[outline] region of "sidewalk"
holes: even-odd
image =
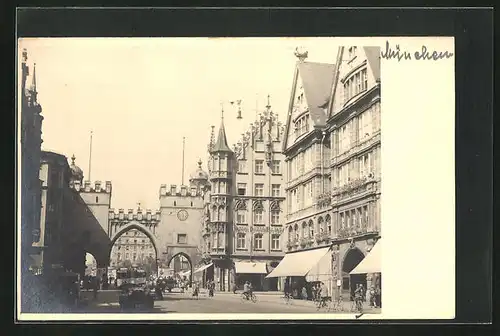
[[[257,297],[258,302],[266,302],[278,304],[286,305],[284,298],[284,294],[281,292],[254,292]],[[316,310],[317,308],[317,303],[309,300],[294,299],[288,304],[295,306],[307,307]],[[237,300],[239,300],[241,296],[241,292],[237,292],[237,294],[233,294],[232,292],[216,292],[215,297],[219,296],[218,295]],[[381,312],[381,308],[376,308],[370,307],[366,301],[363,306],[363,311],[366,313],[377,314]],[[343,308],[338,312],[350,313],[354,302],[348,301],[347,302],[343,302],[342,306]],[[353,314],[357,312],[352,312]]]

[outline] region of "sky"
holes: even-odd
[[[70,158],[74,153],[77,165],[84,171],[84,179],[89,180],[90,133],[92,132],[92,151],[90,180],[112,181],[112,208],[141,208],[157,210],[159,206],[158,193],[161,184],[182,184],[182,143],[185,136],[185,173],[184,184],[188,184],[189,175],[197,169],[197,161],[201,158],[205,171],[208,156],[207,149],[212,124],[217,135],[221,122],[221,108],[224,107],[224,122],[230,145],[236,143],[256,118],[256,112],[264,109],[269,95],[273,112],[278,114],[280,120],[285,123],[296,60],[294,49],[300,46],[310,53],[307,61],[335,63],[338,45],[334,38],[316,38],[43,38],[23,39],[19,40],[19,50],[27,48],[31,76],[35,62],[38,99],[43,108],[42,150],[54,151]],[[243,119],[237,120],[237,107],[229,101],[242,100],[241,106]]]

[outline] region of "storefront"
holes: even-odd
[[[331,288],[332,277],[331,264],[331,254],[330,247],[323,247],[323,248],[294,252],[286,254],[282,261],[278,265],[266,278],[271,278],[286,277],[292,289],[294,297],[301,297],[304,290],[306,291],[309,297],[311,284],[323,282]]]
[[[264,285],[264,279],[267,274],[267,264],[263,262],[235,262],[235,273],[236,277],[235,282],[237,289],[242,289],[244,285],[247,281],[252,284],[254,290],[259,291],[265,290]]]
[[[381,239],[379,239],[368,254],[350,273],[351,277],[354,276],[366,276],[366,300],[370,303],[370,293],[375,292],[377,296],[377,306],[381,307],[381,283],[382,279],[381,274]]]

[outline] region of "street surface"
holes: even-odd
[[[256,293],[257,298],[257,302],[245,301],[241,300],[241,294],[225,293],[215,293],[215,297],[210,297],[203,291],[198,298],[192,297],[190,293],[170,293],[164,294],[164,300],[156,301],[153,309],[145,310],[127,311],[128,313],[132,312],[143,313],[293,313],[301,314],[306,313],[323,314],[348,313],[351,306],[351,302],[345,302],[343,312],[323,309],[318,311],[314,303],[309,301],[297,300],[293,300],[290,304],[286,304],[282,297],[282,293]],[[81,309],[80,312],[91,313],[117,313],[121,312],[118,302],[118,291],[100,291],[97,300],[93,300],[90,293],[82,293],[89,298],[88,306]],[[379,313],[381,309],[369,309],[367,305],[365,313]]]

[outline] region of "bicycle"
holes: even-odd
[[[319,310],[323,308],[326,308],[328,312],[329,311],[331,307],[332,298],[330,297],[322,297],[317,300],[317,310]]]
[[[249,301],[253,301],[251,302],[255,303],[257,302],[257,298],[255,294],[252,291],[251,295],[250,293],[242,293],[241,296],[241,300],[242,302]]]
[[[339,296],[339,298],[333,302],[332,301],[332,305],[331,309],[334,311],[339,311],[339,312],[343,311],[343,300],[342,296]]]
[[[283,298],[286,305],[287,304],[291,304],[289,305],[293,304],[293,298],[292,294],[288,293],[286,293]]]

